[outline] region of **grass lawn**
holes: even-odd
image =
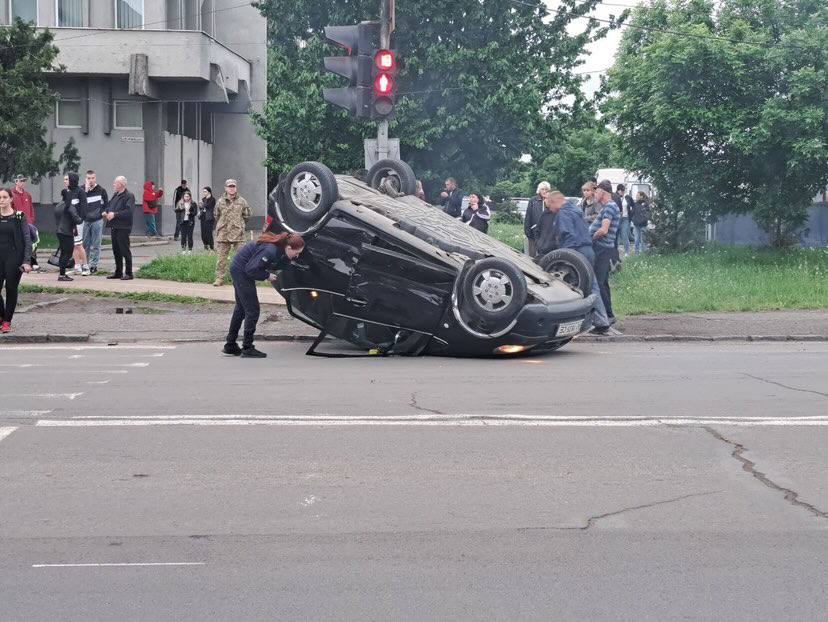
[[[619,315],[705,311],[753,311],[828,308],[828,249],[796,249],[785,251],[720,246],[690,253],[671,255],[644,255],[627,259],[621,272],[613,275],[612,282],[614,312]]]
[[[496,222],[492,222],[489,229],[488,234],[498,240],[507,244],[522,253],[524,249],[524,237],[523,224],[508,224]]]
[[[190,255],[174,255],[158,257],[139,269],[136,275],[141,278],[158,279],[182,282],[201,283],[211,283],[215,280],[216,262],[217,258],[216,254],[204,253],[194,253]]]
[[[40,241],[39,246],[40,249],[58,249],[57,235],[53,232],[39,232]],[[110,245],[111,241],[109,238],[105,237],[101,239],[103,245]]]

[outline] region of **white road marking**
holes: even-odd
[[[72,355],[68,356],[68,359],[73,360],[82,358],[87,355],[76,354],[74,355]]]
[[[28,363],[23,364],[0,364],[0,367],[21,368],[26,368],[41,367],[44,365]]]
[[[437,426],[457,427],[484,426],[567,427],[638,427],[718,425],[752,427],[774,426],[781,427],[828,426],[828,416],[798,417],[783,418],[779,417],[701,416],[691,417],[596,417],[521,415],[472,415],[466,414],[448,415],[352,416],[324,415],[273,416],[263,415],[122,416],[109,418],[93,416],[85,416],[67,420],[39,420],[35,425],[46,427],[91,427],[188,425],[193,426],[241,426],[245,425],[302,426]]]
[[[133,562],[129,563],[76,563],[54,564],[32,564],[32,568],[72,568],[95,567],[122,567],[165,566],[201,566],[206,565],[206,562]]]
[[[147,367],[151,364],[147,362],[135,362],[137,363],[119,364],[115,364],[114,367]]]
[[[7,437],[18,428],[16,427],[0,427],[0,441]]]
[[[78,392],[76,393],[47,393],[25,394],[0,394],[0,397],[27,397],[47,399],[66,399],[73,400],[85,393],[81,392]]]
[[[108,379],[106,380],[90,381],[86,381],[86,384],[93,385],[100,385],[107,384],[111,382],[112,381]]]
[[[98,350],[108,350],[112,351],[125,350],[172,350],[178,347],[174,345],[148,344],[127,344],[111,346],[102,344],[100,345],[51,345],[11,346],[2,348],[4,351],[21,350],[58,350],[75,351]]]
[[[54,410],[4,410],[0,412],[0,418],[7,417],[11,418],[12,417],[18,418],[25,417],[42,417],[51,414]]]

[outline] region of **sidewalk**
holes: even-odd
[[[25,275],[21,283],[25,285],[59,288],[67,290],[104,292],[123,293],[146,293],[151,292],[171,295],[195,297],[218,302],[235,302],[233,285],[228,284],[217,288],[210,284],[190,283],[136,278],[130,281],[111,280],[101,276],[93,276],[85,277],[73,275],[74,282],[57,282],[58,272],[49,273]],[[259,299],[262,304],[285,305],[284,299],[271,287],[258,288]]]

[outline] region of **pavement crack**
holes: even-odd
[[[819,391],[795,387],[771,380],[743,372],[742,375],[764,383],[775,385],[792,391],[815,394],[824,397],[828,397],[828,393],[821,392]]]
[[[625,513],[675,503],[687,499],[724,493],[724,490],[715,490],[688,494],[640,505],[627,507],[601,514],[588,517],[585,524],[581,526],[569,527],[528,527],[521,529],[526,531],[531,530],[548,530],[571,531],[585,531],[594,526],[597,521]]]
[[[756,464],[743,455],[748,449],[743,445],[725,437],[716,430],[706,425],[705,430],[709,433],[716,439],[732,447],[733,449],[731,456],[740,462],[744,470],[769,488],[783,493],[786,501],[793,505],[804,509],[810,513],[820,518],[828,518],[828,512],[823,511],[812,505],[799,499],[799,493],[776,483],[756,468]]]
[[[419,405],[417,399],[417,394],[412,392],[409,404],[412,408],[421,412],[430,413],[428,414],[444,415],[445,413],[439,410],[431,409],[426,408]]]

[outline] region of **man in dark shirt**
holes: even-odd
[[[451,177],[445,181],[445,190],[440,194],[441,198],[441,204],[445,213],[455,218],[460,218],[462,213],[462,207],[463,191],[460,190],[455,179]]]
[[[524,220],[525,246],[525,253],[529,256],[534,258],[538,255],[537,248],[538,225],[544,210],[544,199],[546,194],[551,188],[550,182],[542,181],[537,186],[537,194],[529,202]]]
[[[116,268],[114,273],[105,278],[110,279],[116,279],[129,280],[133,279],[132,266],[132,257],[129,238],[133,222],[133,212],[135,205],[135,196],[127,190],[127,178],[118,175],[113,182],[114,193],[107,205],[102,217],[108,224],[111,230],[112,249],[115,260]]]

